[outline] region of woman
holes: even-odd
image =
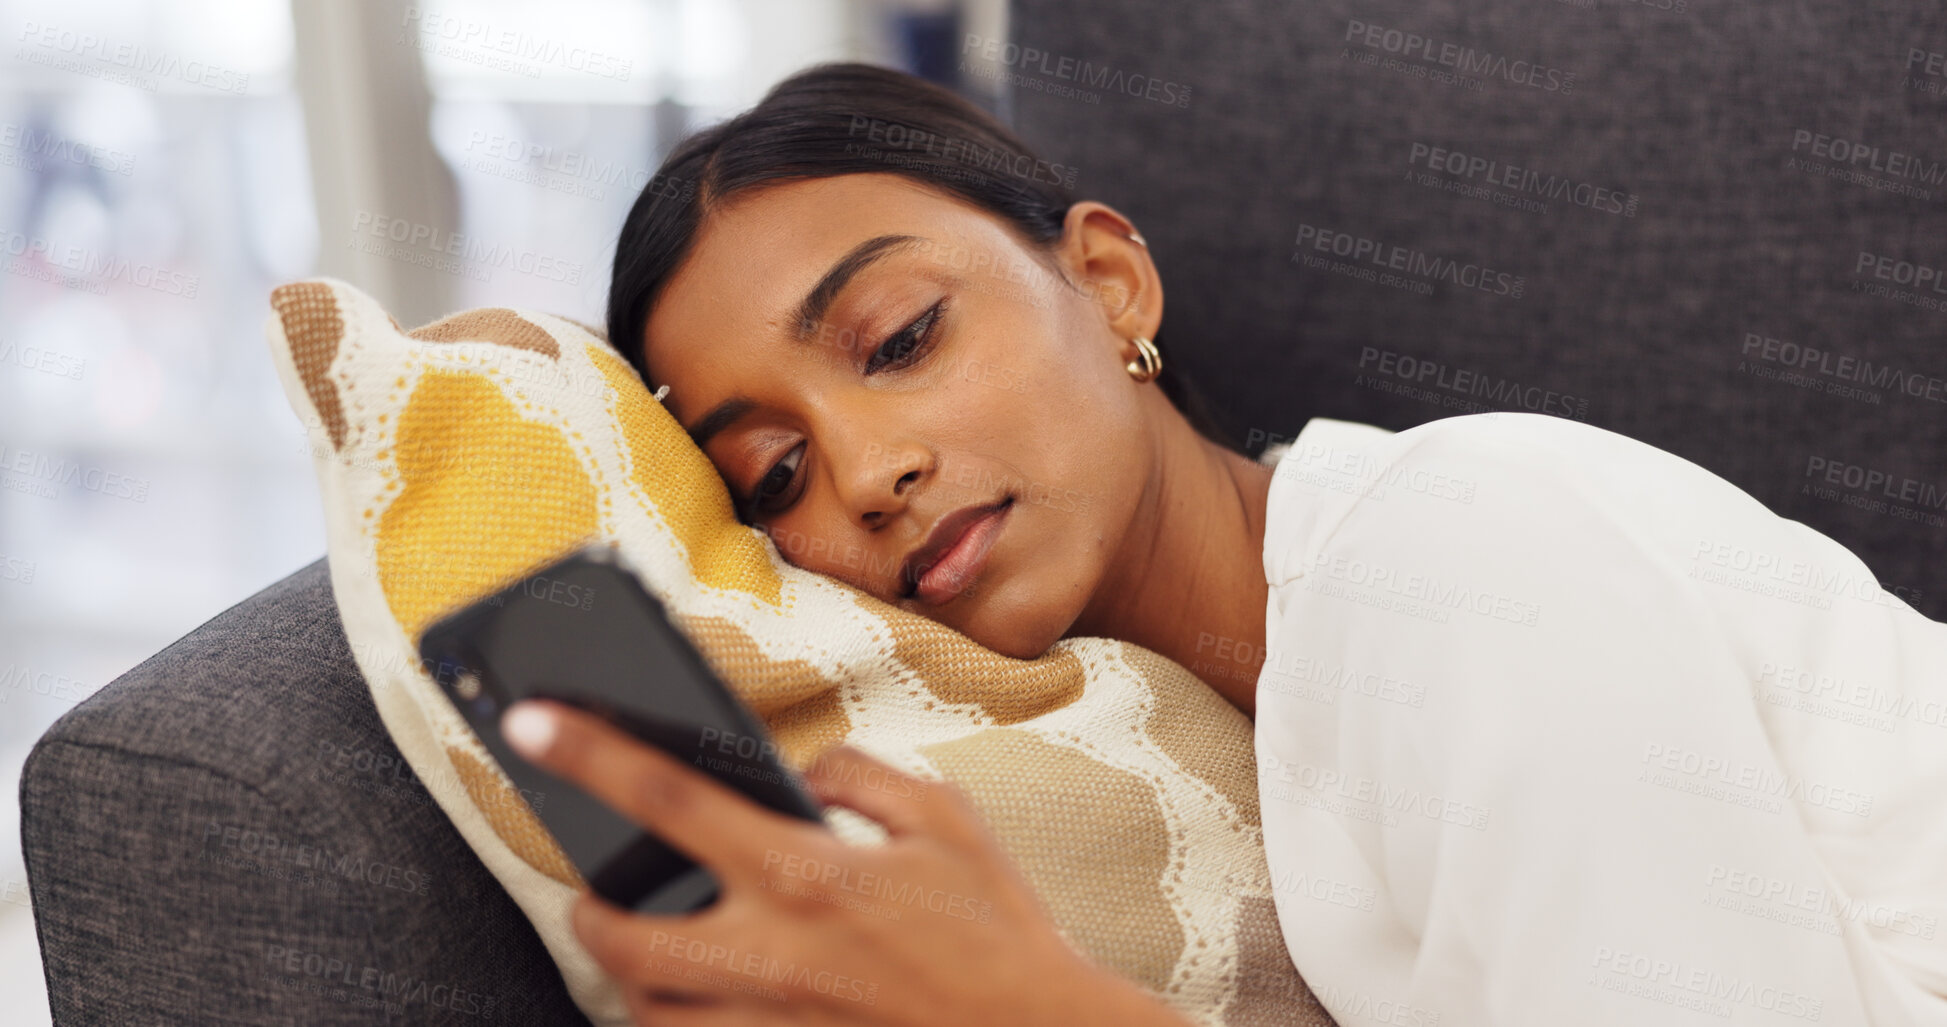
[[[1531,414],[1455,418],[1399,433],[1315,419],[1273,469],[1227,447],[1156,346],[1165,294],[1142,237],[1115,209],[1070,197],[1057,173],[986,116],[946,92],[880,68],[834,64],[794,75],[748,113],[685,140],[635,205],[619,239],[608,317],[611,338],[720,469],[746,521],[770,531],[787,558],[948,624],[1001,653],[1030,658],[1068,635],[1120,637],[1174,659],[1256,719],[1267,858],[1374,896],[1356,907],[1278,895],[1284,937],[1300,972],[1342,1023],[1712,1022],[1739,1017],[1890,1023],[1947,1023],[1947,806],[1947,706],[1947,631],[1884,594],[1851,554],[1685,461],[1599,429]],[[866,757],[841,751],[809,775],[819,795],[885,823],[892,843],[864,851],[770,815],[572,711],[529,706],[509,712],[508,737],[694,854],[727,882],[719,904],[687,918],[636,918],[584,897],[576,927],[646,1023],[1181,1023],[1177,1015],[1069,948],[963,802],[914,804],[844,784]],[[766,888],[765,854],[779,852],[996,896],[998,925],[876,923]],[[872,1000],[803,988],[787,1005],[689,974],[677,950],[790,956],[885,984]],[[1894,697],[1900,723],[1881,733],[1793,702],[1837,666]]]

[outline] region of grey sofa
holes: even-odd
[[[1640,3],[1209,0],[1199,3],[1017,0],[1011,33],[1027,50],[999,51],[1010,88],[1005,112],[1048,159],[1078,169],[1077,190],[1123,208],[1146,234],[1166,279],[1168,312],[1158,344],[1210,397],[1238,443],[1256,454],[1322,414],[1401,428],[1476,407],[1576,415],[1684,455],[1850,546],[1921,611],[1940,617],[1947,538],[1903,481],[1947,487],[1946,355],[1947,291],[1893,295],[1901,267],[1947,269],[1947,183],[1927,180],[1947,157],[1947,20],[1936,4],[1644,0]],[[55,1018],[65,1023],[582,1022],[531,929],[397,759],[352,663],[321,560],[228,611],[108,686],[53,726],[28,760],[20,794],[31,890]],[[1879,185],[1786,165],[1794,160],[1832,165],[1835,139],[1879,148],[1850,166]]]

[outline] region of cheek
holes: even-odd
[[[1140,394],[1109,353],[1084,356],[1080,342],[1038,349],[1010,366],[1017,385],[1009,392],[1010,424],[1020,426],[1009,436],[1017,439],[1032,476],[1053,494],[1069,496],[1067,506],[1081,509],[1107,501],[1127,475],[1123,467],[1142,446]]]
[[[996,332],[981,343],[959,347],[930,386],[925,401],[935,425],[931,435],[946,453],[959,452],[974,460],[1002,462],[1025,471],[1039,465],[1061,432],[1063,382],[1059,378],[1059,362],[1049,359],[1042,347],[1018,334]]]
[[[965,356],[953,366],[951,379],[938,382],[933,393],[940,427],[931,434],[942,455],[941,485],[955,494],[979,498],[1011,491],[1021,505],[1020,538],[1040,552],[1033,562],[1073,575],[1068,559],[1088,548],[1087,541],[1108,531],[1104,515],[1118,506],[1116,498],[1129,490],[1129,463],[1142,448],[1129,425],[1129,398],[1115,392],[1116,380],[1100,381],[1100,370],[1076,368],[1052,348],[1030,344]]]
[[[801,505],[799,509],[763,527],[773,545],[785,560],[801,568],[832,577],[870,591],[897,574],[897,562],[888,563],[884,556],[876,556],[859,542],[855,533],[839,519],[835,521],[824,519]]]

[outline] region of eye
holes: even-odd
[[[889,367],[897,368],[912,362],[927,349],[937,332],[937,327],[946,302],[943,298],[905,328],[881,344],[868,359],[864,373],[869,375]]]
[[[740,513],[740,520],[745,523],[752,523],[759,514],[775,514],[789,507],[789,503],[779,503],[777,499],[785,495],[797,478],[796,472],[802,457],[805,444],[801,441],[762,476],[753,488]]]

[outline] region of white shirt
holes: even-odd
[[[1256,738],[1265,844],[1282,931],[1296,967],[1342,1025],[1947,1024],[1947,630],[1889,594],[1849,550],[1684,459],[1600,428],[1538,414],[1486,414],[1440,420],[1401,432],[1315,418],[1275,464],[1265,538],[1267,652],[1257,685]]]

